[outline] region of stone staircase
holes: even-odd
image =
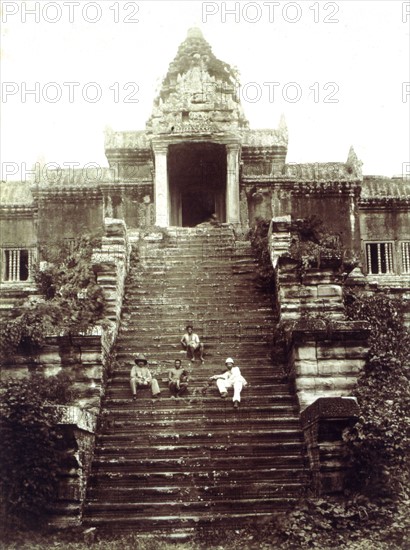
[[[232,527],[257,520],[267,521],[275,513],[288,510],[306,489],[308,480],[301,429],[296,401],[277,361],[272,361],[272,334],[275,321],[269,297],[256,286],[256,265],[248,241],[236,240],[231,228],[168,229],[167,234],[152,234],[134,244],[134,252],[126,287],[121,327],[116,347],[116,362],[108,382],[100,430],[98,434],[83,523],[113,532],[139,531],[172,533],[175,537],[188,535],[197,529],[223,521],[223,525]],[[243,392],[239,410],[233,409],[231,397],[221,399],[215,385],[208,385],[209,376],[224,371],[224,359],[231,355],[250,384]],[[129,372],[137,352],[146,353],[151,371],[158,378],[162,392],[161,399],[152,399],[149,390],[139,390],[137,401],[132,401],[129,383]],[[176,358],[180,358],[191,373],[189,395],[184,398],[171,398],[167,385],[167,372]],[[205,345],[205,363],[188,362],[179,343],[187,322],[192,322]]]

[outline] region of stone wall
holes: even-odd
[[[0,207],[0,247],[14,247],[29,248],[37,245],[37,210],[32,206],[22,206],[4,207]]]
[[[342,430],[354,422],[357,411],[357,403],[352,393],[367,356],[369,330],[366,323],[347,320],[344,314],[343,295],[343,263],[340,257],[326,257],[324,262],[312,267],[292,257],[290,249],[292,239],[290,215],[272,219],[270,235],[270,249],[272,264],[275,270],[277,290],[277,305],[280,318],[278,334],[282,334],[285,351],[285,362],[289,378],[293,381],[301,412],[301,417],[313,478],[314,489],[317,494],[343,491],[344,477],[348,468],[345,460],[342,439]]]
[[[92,234],[96,236],[102,236],[104,231],[103,222],[103,202],[101,192],[96,188],[75,188],[71,190],[55,190],[42,194],[35,195],[38,202],[38,217],[37,238],[43,247],[66,239],[75,238],[80,234]]]
[[[304,432],[313,480],[313,490],[316,495],[341,493],[344,488],[344,481],[349,474],[350,468],[342,438],[343,430],[353,425],[357,418],[359,410],[355,399],[347,397],[345,398],[338,397],[334,398],[319,398],[301,414],[301,421]]]
[[[342,244],[348,249],[360,253],[360,241],[358,204],[360,189],[360,181],[289,181],[283,180],[275,182],[272,188],[272,216],[277,217],[290,215],[292,219],[310,218],[314,216],[322,221],[325,227],[331,228],[332,233],[339,235]]]
[[[111,217],[119,219],[123,219],[129,229],[144,228],[154,225],[155,221],[155,212],[153,194],[153,186],[152,182],[143,182],[135,181],[131,184],[120,183],[114,187],[108,186],[103,189],[104,205],[104,212],[106,217]]]
[[[69,373],[73,381],[72,388],[75,392],[75,399],[70,406],[60,407],[61,419],[59,424],[63,437],[61,452],[61,471],[58,502],[53,505],[52,525],[65,526],[80,523],[88,475],[93,453],[96,423],[105,389],[105,382],[110,366],[110,356],[118,331],[124,291],[124,284],[129,265],[130,249],[126,227],[123,221],[109,218],[104,220],[105,234],[100,248],[95,250],[92,258],[98,284],[102,287],[107,301],[107,317],[103,326],[96,327],[88,334],[77,335],[69,337],[49,336],[41,350],[33,356],[17,354],[2,364],[0,372],[2,380],[8,377],[21,378],[28,376],[33,370],[41,370],[47,377],[62,371]]]
[[[59,426],[60,432],[63,436],[60,450],[61,470],[58,486],[58,499],[51,509],[50,526],[57,527],[75,526],[80,524],[86,493],[88,477],[90,472],[95,440],[97,416],[76,406],[65,406],[56,408],[60,417]]]
[[[319,320],[315,322],[302,320],[292,327],[288,358],[288,374],[294,382],[299,403],[302,411],[319,398],[351,397],[359,375],[364,366],[368,351],[367,341],[368,337],[368,328],[365,323],[348,321],[342,321],[326,324]]]

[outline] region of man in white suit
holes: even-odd
[[[241,398],[241,390],[247,385],[247,381],[241,374],[239,366],[234,366],[234,360],[230,357],[225,360],[226,372],[222,374],[212,376],[209,380],[215,380],[219,391],[222,398],[226,398],[228,394],[227,390],[232,387],[234,392],[233,397],[233,407],[238,409]]]

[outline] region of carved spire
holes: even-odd
[[[282,112],[280,119],[278,129],[278,133],[282,140],[287,143],[288,141],[288,129],[285,116]]]
[[[154,104],[153,114],[147,124],[147,131],[155,133],[206,133],[230,131],[241,128],[248,128],[248,123],[243,113],[239,98],[239,82],[237,70],[215,57],[209,44],[204,38],[201,31],[197,28],[190,28],[187,37],[180,46],[174,59],[171,63],[162,84],[161,90]]]
[[[362,179],[363,176],[362,171],[362,167],[363,163],[358,158],[354,150],[353,146],[351,146],[349,150],[349,152],[346,164],[351,171],[353,175],[357,176],[358,178]]]
[[[187,39],[191,38],[198,39],[204,39],[202,32],[198,27],[193,27],[189,29],[187,33]]]

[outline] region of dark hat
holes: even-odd
[[[191,324],[189,324],[186,326],[186,330],[189,328],[193,329],[193,325]]]
[[[144,362],[144,364],[147,364],[148,362],[145,356],[146,355],[141,354],[137,354],[134,359],[135,363],[140,362]]]

